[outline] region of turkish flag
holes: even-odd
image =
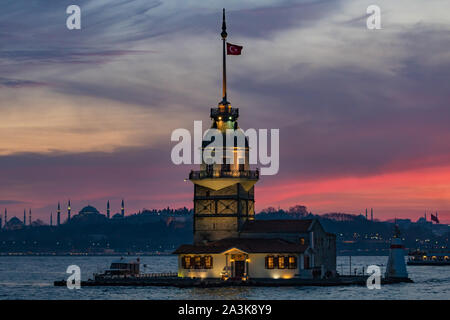
[[[241,52],[243,48],[243,46],[242,46],[231,44],[227,42],[227,54],[230,55],[241,55]]]
[[[437,215],[435,217],[432,213],[431,216],[431,220],[437,223],[438,225],[439,223],[439,221]]]

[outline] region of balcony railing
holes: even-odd
[[[189,179],[192,180],[211,178],[245,178],[253,180],[258,180],[259,178],[259,170],[236,171],[194,171],[192,170],[189,175]]]
[[[223,109],[217,108],[211,108],[210,117],[212,118],[216,118],[220,116],[224,117],[224,120],[228,118],[226,117],[231,117],[234,119],[238,118],[239,116],[239,109],[235,108],[231,108],[225,107]]]

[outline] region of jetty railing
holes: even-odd
[[[177,277],[178,275],[178,273],[176,272],[168,272],[166,273],[147,273],[139,274],[138,277],[145,278],[151,278],[168,277]]]
[[[128,278],[132,277],[133,278],[161,278],[174,277],[178,277],[178,273],[176,272],[167,272],[163,273],[144,273],[136,274],[108,275],[108,277],[115,279]],[[93,275],[95,278],[98,277],[104,278],[106,276],[102,273],[94,273]]]

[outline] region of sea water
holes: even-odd
[[[70,265],[78,265],[81,270],[81,276],[84,281],[91,277],[94,272],[99,272],[108,267],[111,261],[118,257],[100,256],[4,256],[0,258],[0,299],[105,299],[123,300],[128,299],[268,299],[387,299],[449,299],[450,285],[450,266],[408,266],[409,277],[415,282],[389,285],[382,285],[380,290],[370,290],[364,286],[322,287],[242,287],[208,288],[141,287],[83,287],[78,290],[70,290],[65,287],[53,287],[53,281],[67,279],[66,269]],[[379,265],[383,273],[387,262],[387,257],[381,256],[351,256],[351,269],[349,257],[340,256],[337,260],[337,268],[339,273],[347,274],[356,272],[360,274],[369,265]],[[177,256],[143,256],[140,261],[147,266],[141,268],[145,273],[160,272],[177,272]]]

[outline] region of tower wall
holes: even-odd
[[[194,185],[194,243],[219,240],[224,238],[233,237],[238,237],[239,229],[247,219],[253,219],[254,215],[254,187],[247,191],[238,183],[227,187],[219,190],[214,190],[210,188],[198,185]]]

